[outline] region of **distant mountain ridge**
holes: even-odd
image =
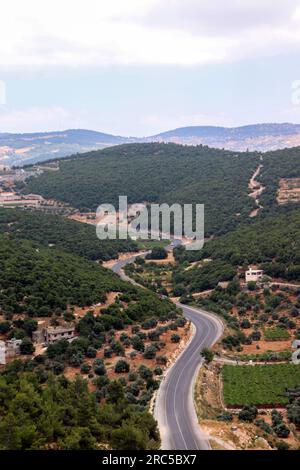
[[[0,165],[22,165],[56,158],[78,153],[104,148],[109,146],[132,142],[132,139],[90,130],[78,129],[69,129],[71,130],[20,134],[0,133]]]
[[[250,150],[251,151],[268,151],[288,147],[292,147],[300,145],[300,124],[283,123],[283,124],[270,123],[258,124],[231,128],[212,126],[195,126],[179,128],[158,134],[149,138],[151,141],[156,140],[160,142],[171,142],[190,145],[197,145],[201,144],[219,148],[224,148],[229,150],[242,151]]]
[[[300,146],[300,124],[282,123],[284,124],[267,123],[228,128],[217,126],[194,126],[184,127],[142,138],[117,136],[96,131],[81,129],[72,129],[60,131],[18,134],[8,133],[0,133],[0,165],[23,165],[90,151],[121,144],[151,142],[171,142],[186,145],[206,145],[212,147],[237,151],[267,151]]]

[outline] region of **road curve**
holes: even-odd
[[[205,347],[211,347],[218,339],[221,335],[223,330],[223,325],[216,317],[201,310],[190,307],[177,303],[176,305],[182,309],[185,317],[193,323],[195,330],[193,338],[186,348],[170,369],[161,385],[157,396],[155,410],[155,416],[158,422],[162,440],[162,449],[167,450],[210,450],[210,446],[209,442],[200,429],[193,401],[193,391],[195,379],[202,362],[200,354],[201,350]]]
[[[222,334],[223,330],[223,324],[216,316],[200,309],[176,303],[176,306],[182,309],[185,317],[193,323],[194,327],[194,333],[192,339],[167,373],[160,386],[156,399],[154,414],[159,426],[162,442],[162,450],[210,450],[211,448],[207,437],[201,432],[196,413],[193,400],[193,391],[195,379],[202,362],[200,354],[201,350],[205,347],[211,347],[219,338]],[[133,256],[125,260],[119,261],[111,268],[114,272],[120,275],[123,280],[137,284],[123,273],[124,266],[134,261],[137,256]]]

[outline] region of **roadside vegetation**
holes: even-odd
[[[16,362],[7,367],[0,379],[2,394],[1,402],[0,449],[27,450],[37,450],[41,449],[56,450],[89,450],[104,449],[107,444],[110,448],[128,450],[159,449],[160,441],[156,423],[151,415],[144,410],[129,403],[124,394],[123,388],[120,382],[114,381],[107,385],[106,403],[99,407],[96,394],[89,392],[86,381],[78,376],[72,382],[62,376],[56,377],[52,374],[46,372],[37,361],[29,361],[26,363]]]

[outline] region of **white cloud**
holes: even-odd
[[[24,2],[17,0],[11,0],[3,6],[0,21],[0,66],[5,69],[10,68],[62,66],[93,66],[117,64],[168,64],[191,65],[233,61],[238,59],[300,49],[300,0],[195,0],[84,0],[50,0],[28,0]]]
[[[231,36],[241,31],[252,30],[267,26],[280,27],[284,24],[289,23],[299,5],[299,0],[253,0],[167,0],[153,6],[153,7],[144,18],[144,22],[152,26],[183,29],[196,34],[208,34],[220,36],[224,34]]]

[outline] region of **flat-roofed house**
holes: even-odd
[[[7,361],[7,359],[12,358],[18,355],[20,355],[20,348],[22,341],[14,338],[13,339],[6,341],[0,341],[0,364],[4,365]]]
[[[74,338],[75,334],[75,327],[76,326],[72,325],[68,327],[56,326],[50,327],[50,326],[45,329],[45,341],[47,344],[51,344],[55,342],[63,339],[67,339],[68,340]]]
[[[256,282],[260,281],[263,277],[264,275],[264,271],[250,267],[248,271],[246,271],[245,275],[245,279],[246,283],[251,282]]]

